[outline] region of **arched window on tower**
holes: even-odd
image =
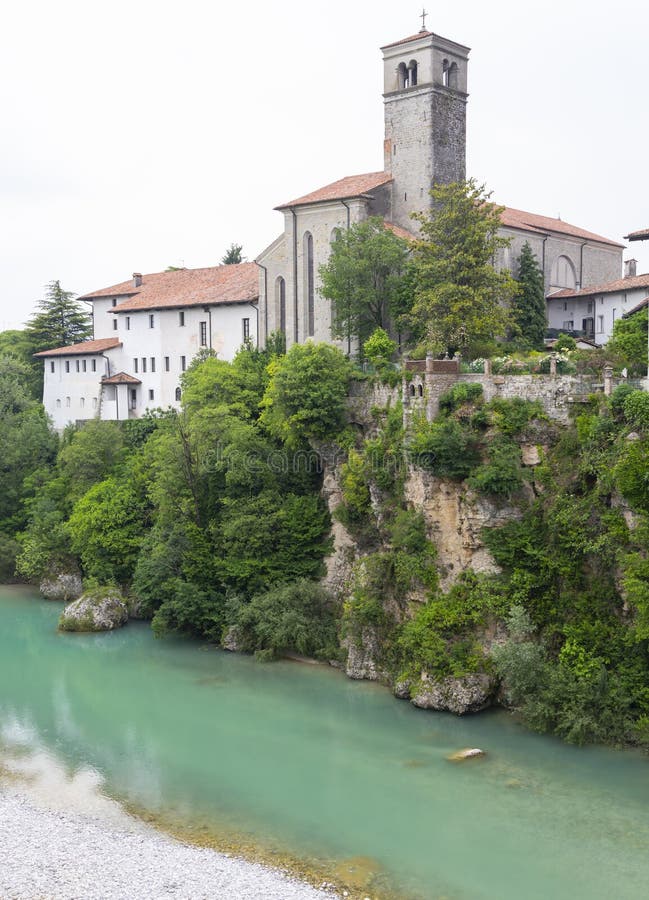
[[[398,82],[398,89],[400,90],[409,87],[409,73],[405,63],[401,62],[399,65],[397,70]]]
[[[306,311],[307,336],[313,337],[315,329],[315,308],[314,285],[314,258],[313,237],[310,232],[305,232],[304,237],[303,251],[304,253],[304,287]]]
[[[442,82],[444,86],[454,89],[457,89],[458,85],[458,67],[456,62],[450,63],[448,59],[444,59],[442,69]]]
[[[276,281],[276,321],[277,327],[281,334],[286,335],[286,283],[284,278],[280,276]]]
[[[551,283],[553,287],[575,289],[577,285],[576,273],[575,268],[571,260],[566,256],[563,255],[558,257],[553,266],[551,277]]]
[[[416,86],[418,82],[418,66],[416,60],[411,60],[408,66],[409,78],[409,86]]]

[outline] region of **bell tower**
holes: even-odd
[[[384,81],[385,140],[384,144],[385,170],[393,175],[392,194],[392,221],[408,230],[415,228],[409,213],[429,210],[432,202],[429,193],[433,184],[461,181],[466,178],[466,129],[467,77],[469,48],[433,33],[423,28],[419,33],[383,47]]]

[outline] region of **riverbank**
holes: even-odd
[[[75,900],[81,896],[86,900],[126,900],[132,898],[192,898],[235,897],[242,900],[331,900],[337,895],[328,890],[319,890],[270,868],[208,849],[190,846],[168,837],[116,810],[108,817],[51,808],[35,800],[17,785],[0,785],[0,895],[7,900]]]

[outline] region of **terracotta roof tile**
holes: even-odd
[[[123,384],[141,384],[141,381],[133,376],[123,372],[121,372],[111,376],[102,378],[102,384],[116,385]]]
[[[143,275],[141,285],[134,287],[132,279],[85,295],[78,299],[89,300],[97,298],[126,296],[124,300],[109,311],[116,312],[144,309],[154,309],[253,302],[258,299],[258,267],[255,262],[198,269],[185,269]]]
[[[621,248],[623,245],[601,236],[587,231],[579,227],[570,224],[560,219],[543,216],[511,208],[505,207],[501,217],[503,226],[540,233],[551,231],[586,240],[590,240]]]
[[[385,172],[378,172],[352,176],[348,176],[301,197],[276,207],[279,210],[289,207],[336,200],[349,199],[362,196],[392,181],[392,175]]]
[[[649,297],[646,297],[631,309],[622,314],[622,318],[627,318],[633,315],[649,305]]]
[[[621,291],[633,290],[639,288],[649,288],[649,273],[636,276],[622,278],[609,282],[585,288],[580,290],[564,289],[554,292],[547,299],[564,298],[570,298],[610,293]]]
[[[63,356],[72,355],[98,355],[108,350],[121,345],[121,341],[117,338],[104,338],[106,339],[91,340],[76,344],[44,351],[34,354],[35,357]]]
[[[631,241],[641,241],[649,239],[649,228],[632,232],[625,236],[625,239]]]
[[[406,241],[411,241],[416,239],[416,235],[413,233],[408,231],[400,226],[388,221],[384,221],[385,228],[393,233],[398,237]]]
[[[385,45],[380,49],[386,49],[404,44],[415,41],[422,38],[429,37],[433,35],[433,33],[427,30],[422,30],[416,34],[410,36],[400,40]]]

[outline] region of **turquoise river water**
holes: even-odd
[[[106,793],[156,816],[244,832],[253,842],[271,842],[304,859],[367,857],[386,872],[406,895],[453,900],[566,900],[649,897],[649,758],[638,753],[571,747],[524,731],[508,714],[497,712],[464,718],[415,710],[377,685],[351,682],[334,669],[285,661],[266,665],[182,639],[155,640],[146,624],[130,624],[119,632],[102,635],[63,635],[55,629],[60,606],[42,601],[23,588],[0,588],[0,752],[45,752],[71,774],[89,768],[99,773]],[[489,753],[484,759],[454,765],[445,757],[461,747],[481,747]]]

